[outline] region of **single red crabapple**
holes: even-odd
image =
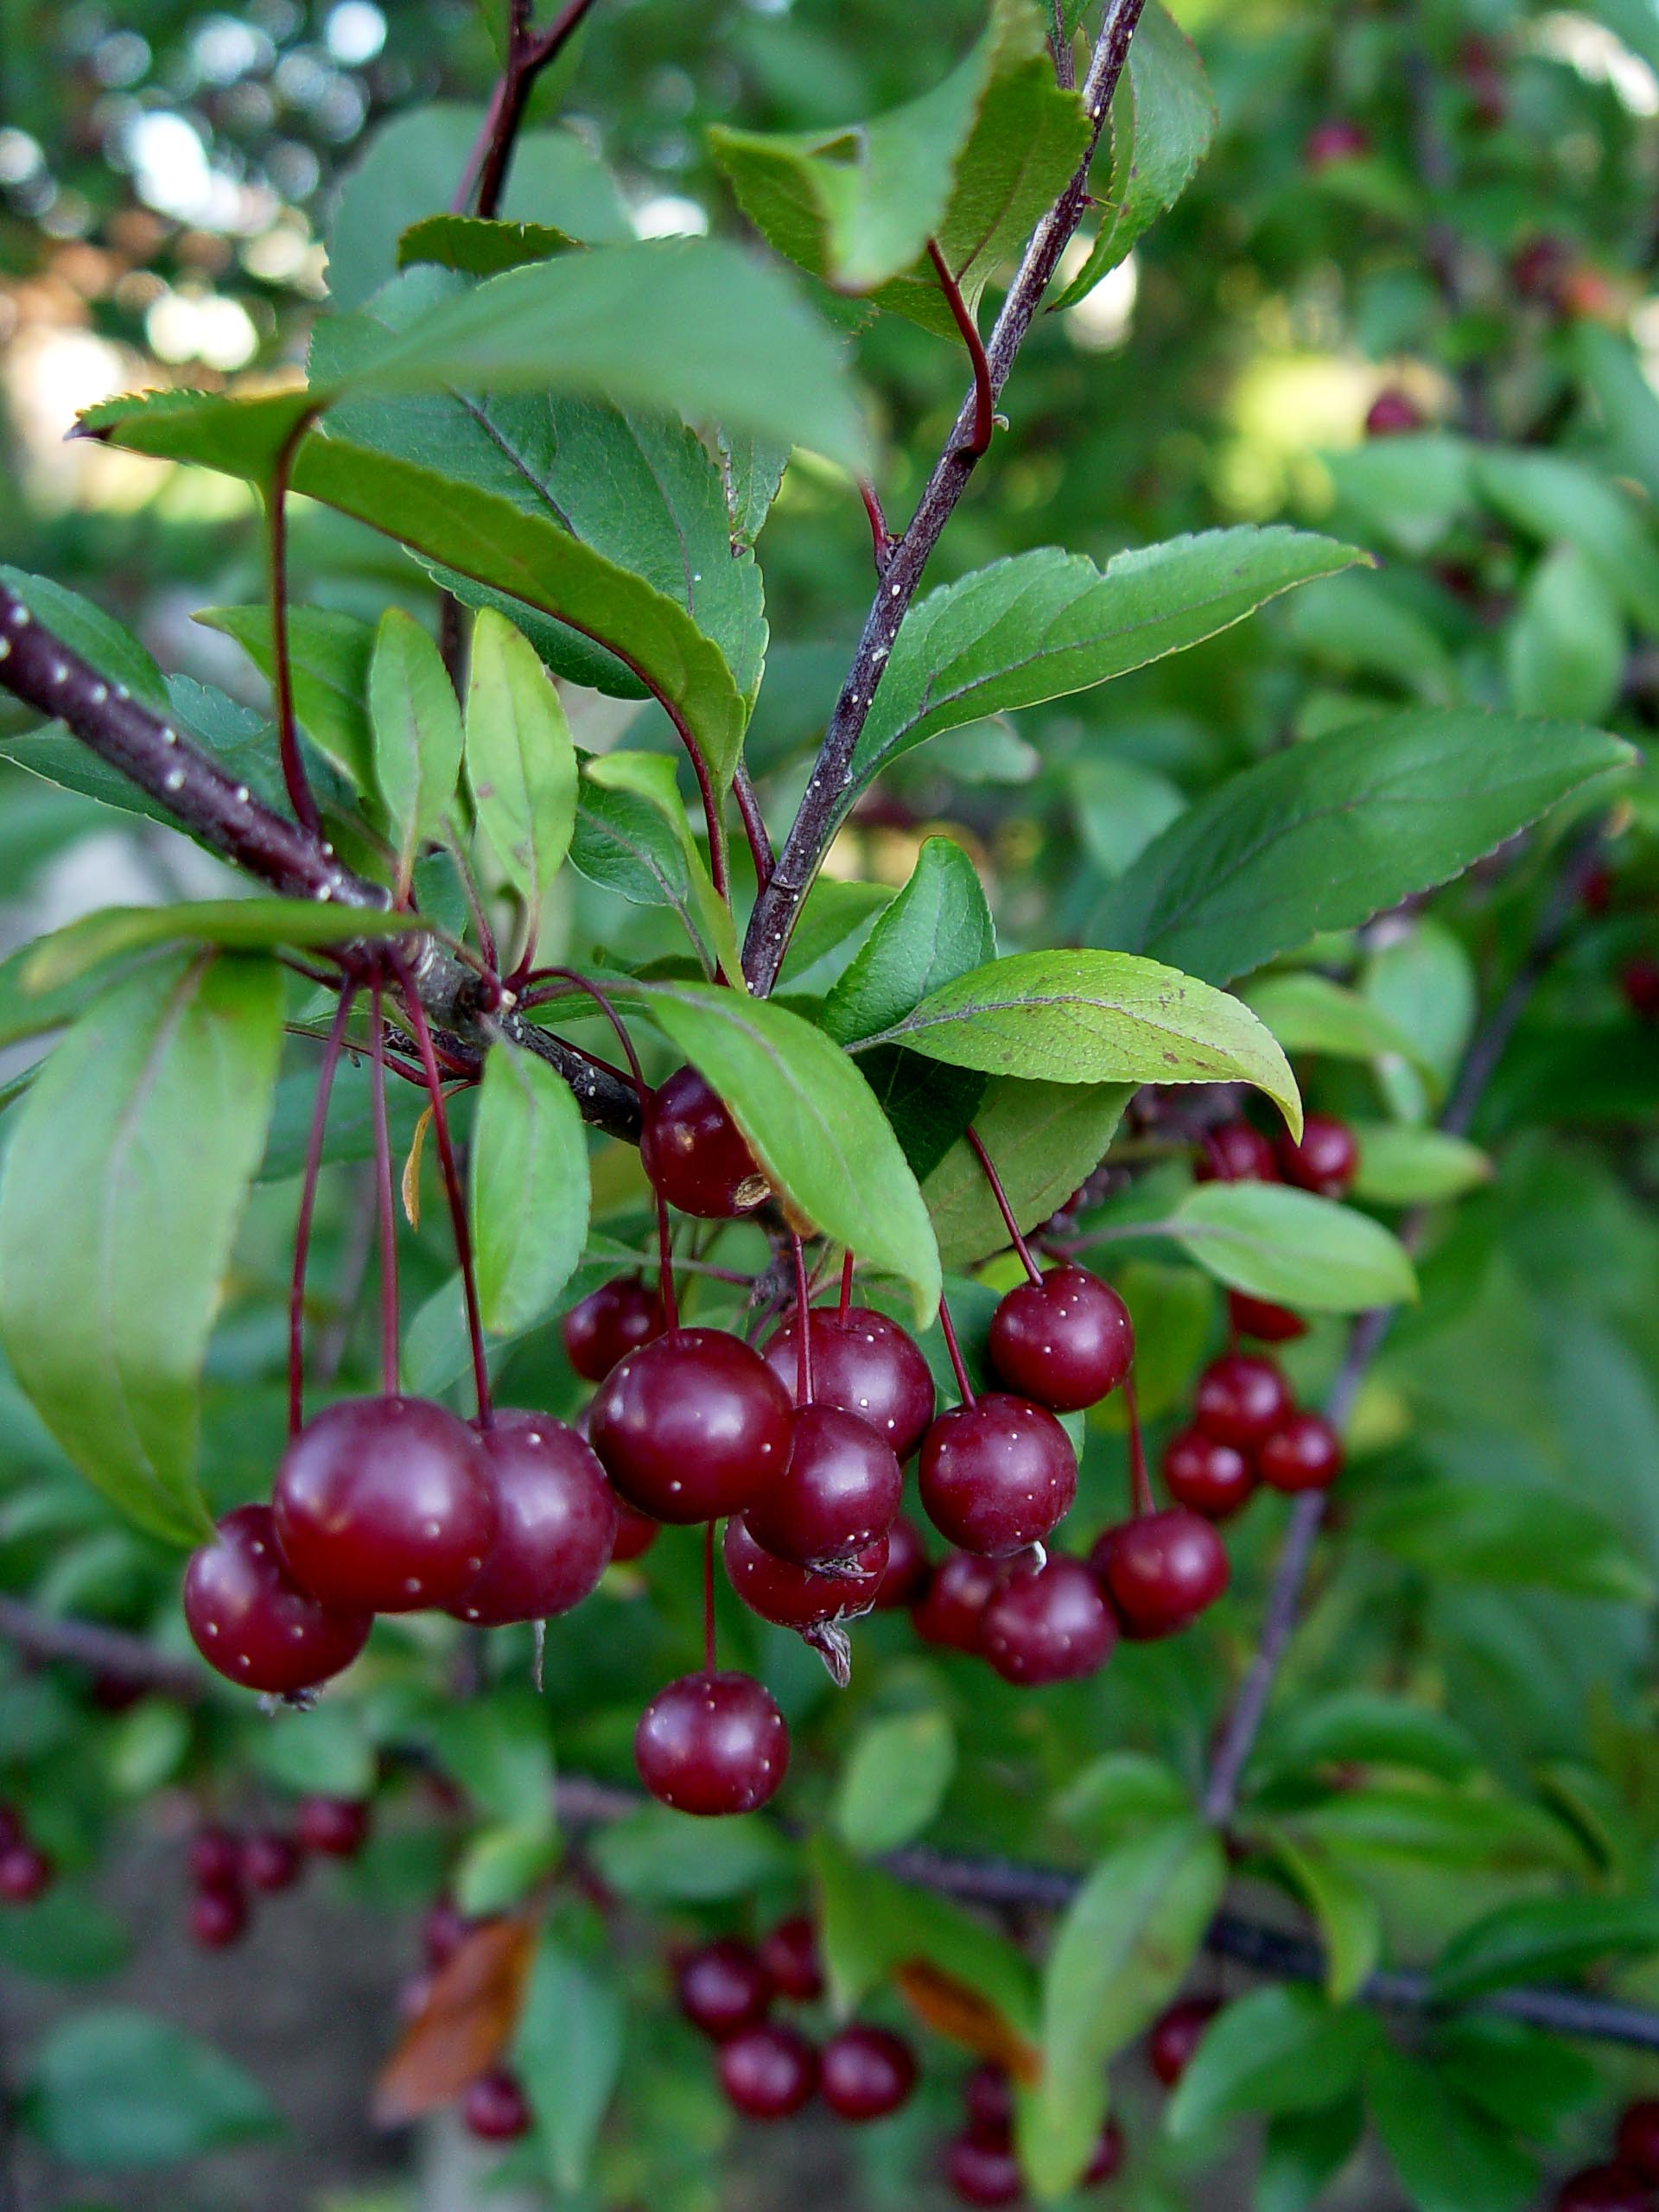
[[[1014,2100],[1012,2086],[1005,2070],[987,2060],[975,2068],[963,2082],[963,2095],[969,2130],[981,2142],[1007,2145],[1014,2120]]]
[[[743,1514],[751,1535],[774,1556],[804,1565],[849,1559],[886,1535],[898,1512],[904,1483],[898,1459],[882,1438],[859,1417],[817,1403],[797,1408],[791,1418],[787,1459]]]
[[[367,1839],[372,1811],[366,1801],[315,1794],[302,1800],[296,1817],[298,1842],[307,1850],[327,1856],[350,1860],[358,1855]]]
[[[1341,1471],[1344,1450],[1335,1432],[1323,1418],[1313,1412],[1295,1411],[1258,1446],[1255,1462],[1262,1480],[1277,1491],[1288,1493],[1327,1488]]]
[[[1246,1450],[1259,1445],[1292,1411],[1292,1399],[1282,1373],[1272,1361],[1257,1355],[1227,1352],[1211,1363],[1199,1377],[1194,1399],[1193,1426],[1217,1441]]]
[[[1307,1115],[1300,1142],[1281,1133],[1276,1149],[1281,1172],[1287,1182],[1328,1198],[1341,1198],[1352,1184],[1358,1166],[1358,1147],[1351,1129],[1344,1122],[1329,1116]]]
[[[234,1683],[267,1694],[289,1694],[316,1685],[349,1666],[365,1643],[372,1622],[368,1610],[330,1611],[299,1586],[281,1554],[273,1514],[265,1505],[251,1503],[224,1516],[212,1541],[192,1554],[183,1580],[183,1611],[193,1640],[211,1667]]]
[[[575,1431],[544,1414],[500,1410],[480,1438],[493,1489],[497,1529],[481,1571],[448,1610],[464,1621],[487,1626],[544,1619],[568,1611],[592,1592],[613,1556],[617,1522],[616,1499],[597,1456]]]
[[[1649,2182],[1659,2183],[1659,2100],[1645,2099],[1630,2103],[1624,2110],[1618,2120],[1616,2141],[1618,2157],[1625,2165]]]
[[[216,1950],[229,1948],[239,1942],[247,1927],[248,1913],[245,1900],[239,1888],[219,1887],[197,1891],[189,1903],[187,1926],[191,1941],[201,1949]]]
[[[567,1358],[576,1374],[587,1381],[600,1382],[622,1357],[664,1332],[666,1324],[660,1296],[637,1274],[623,1276],[604,1284],[571,1307],[562,1319],[561,1332]]]
[[[856,1618],[869,1611],[887,1560],[887,1539],[879,1538],[832,1573],[778,1559],[755,1541],[744,1518],[734,1516],[727,1522],[722,1539],[722,1557],[734,1590],[747,1608],[774,1624],[803,1631],[834,1620]]]
[[[49,1855],[28,1840],[20,1840],[0,1847],[0,1904],[23,1905],[33,1903],[52,1885],[57,1871]]]
[[[779,1993],[793,2001],[810,2004],[823,1994],[823,1980],[814,1925],[806,1915],[794,1915],[779,1923],[769,1931],[760,1946],[760,1962]]]
[[[949,1649],[976,1653],[984,1610],[1007,1574],[1004,1564],[963,1551],[954,1551],[932,1568],[921,1594],[912,1606],[912,1624],[924,1641]]]
[[[1422,428],[1426,418],[1414,401],[1405,392],[1390,387],[1379,392],[1370,404],[1364,420],[1365,431],[1372,437],[1395,435],[1414,432]]]
[[[1370,135],[1361,124],[1346,118],[1332,118],[1313,128],[1304,143],[1304,166],[1314,172],[1336,163],[1356,160],[1369,155],[1372,148]]]
[[[891,1610],[910,1604],[922,1591],[931,1569],[920,1535],[908,1518],[900,1513],[887,1532],[887,1560],[874,1600],[874,1610]]]
[[[612,1564],[624,1563],[638,1558],[649,1549],[660,1532],[662,1523],[639,1511],[619,1495],[617,1498],[617,1528],[611,1554]]]
[[[688,1524],[740,1512],[773,1480],[787,1455],[791,1408],[788,1394],[756,1352],[727,1331],[686,1327],[669,1332],[626,1357],[600,1387],[590,1410],[589,1433],[594,1447],[624,1500],[659,1521]]]
[[[1216,1181],[1278,1180],[1278,1168],[1271,1142],[1247,1122],[1238,1120],[1220,1125],[1206,1133],[1194,1162],[1194,1179],[1200,1183]]]
[[[932,1375],[918,1346],[900,1325],[876,1310],[851,1306],[843,1320],[836,1306],[812,1309],[809,1327],[814,1402],[859,1417],[881,1435],[902,1463],[915,1449],[933,1415],[936,1396]],[[798,1316],[791,1316],[764,1346],[765,1360],[794,1397],[798,1382]]]
[[[1192,1998],[1178,1999],[1160,2016],[1148,2033],[1147,2056],[1153,2073],[1165,2088],[1173,2088],[1179,2082],[1210,2024],[1221,2007],[1216,2000]]]
[[[752,1211],[769,1195],[770,1185],[723,1103],[697,1071],[686,1065],[671,1075],[646,1102],[640,1141],[640,1160],[653,1187],[671,1206],[699,1218],[724,1220]]]
[[[1306,1334],[1308,1324],[1302,1317],[1281,1306],[1235,1290],[1228,1292],[1230,1317],[1236,1332],[1264,1342],[1279,1343],[1298,1339]]]
[[[996,1306],[988,1332],[988,1358],[998,1379],[1009,1389],[1056,1411],[1074,1411],[1096,1403],[1122,1382],[1134,1361],[1135,1335],[1129,1311],[1116,1290],[1085,1268],[1063,1265],[1010,1290]]]
[[[1209,1522],[1185,1509],[1175,1508],[1138,1516],[1104,1533],[1090,1554],[1090,1566],[1100,1577],[1127,1636],[1141,1641],[1178,1631],[1221,1596],[1228,1586],[1230,1573],[1227,1553]]]
[[[192,1837],[187,1853],[187,1871],[192,1885],[198,1888],[230,1888],[237,1886],[242,1876],[241,1847],[238,1837],[215,1824],[200,1827]]]
[[[1652,2212],[1653,2193],[1645,2179],[1618,2163],[1609,2163],[1579,2171],[1562,2182],[1554,2198],[1554,2212]]]
[[[240,1877],[249,1888],[264,1894],[276,1894],[292,1886],[302,1869],[302,1854],[294,1837],[276,1829],[255,1830],[242,1840],[238,1853]]]
[[[680,2011],[692,2025],[715,2041],[722,2041],[759,2023],[766,2017],[773,1994],[772,1979],[751,1945],[729,1936],[709,1943],[690,1953],[680,1965],[676,1980]]]
[[[1009,1556],[1046,1536],[1073,1503],[1077,1467],[1069,1438],[1052,1412],[1008,1393],[988,1392],[938,1417],[924,1439],[918,1468],[920,1503],[936,1528],[954,1545],[988,1556]]]
[[[753,1810],[769,1800],[784,1779],[789,1759],[789,1736],[780,1711],[762,1684],[741,1672],[723,1671],[686,1675],[668,1684],[646,1706],[635,1731],[635,1763],[646,1789],[660,1802],[688,1814],[715,1816]]]
[[[1256,1471],[1247,1456],[1235,1446],[1221,1442],[1197,1427],[1187,1427],[1173,1437],[1166,1447],[1162,1462],[1163,1483],[1172,1500],[1216,1522],[1230,1518],[1245,1504],[1256,1489]]]
[[[1040,1567],[1017,1566],[986,1605],[980,1623],[980,1650],[995,1670],[1007,1681],[1023,1687],[1039,1687],[1092,1675],[1104,1664],[1117,1640],[1116,1622],[1089,1569],[1079,1560],[1056,1554]]]
[[[949,2139],[944,2148],[943,2164],[945,2182],[958,2199],[972,2206],[988,2208],[1014,2204],[1020,2196],[1021,2177],[1017,2158],[1010,2147],[985,2140],[969,2133]]]
[[[800,2110],[811,2097],[817,2078],[817,2058],[810,2043],[792,2028],[769,2022],[745,2031],[722,2044],[718,2060],[721,2085],[730,2104],[745,2117],[763,2122],[783,2119]]]
[[[1109,2119],[1104,2124],[1079,2182],[1081,2187],[1098,2186],[1114,2177],[1122,2166],[1125,2151],[1125,2142],[1121,2129],[1114,2120]]]
[[[498,2068],[479,2077],[469,2086],[462,2103],[462,2122],[468,2133],[479,2139],[494,2142],[515,2140],[528,2132],[532,2117],[520,2085],[512,2073]]]
[[[1659,1023],[1659,960],[1649,956],[1638,956],[1629,960],[1619,971],[1619,989],[1628,1008],[1637,1020],[1644,1023]]]
[[[340,1402],[314,1417],[289,1444],[278,1467],[272,1504],[281,1551],[296,1581],[321,1604],[338,1611],[396,1613],[452,1605],[480,1573],[495,1532],[496,1510],[488,1467],[477,1435],[460,1418],[432,1401],[385,1395]]]
[[[911,2046],[900,2036],[882,2028],[853,2024],[840,2031],[823,2048],[819,2060],[819,2088],[825,2104],[842,2120],[861,2124],[886,2117],[906,2103],[914,2089],[918,2069]]]

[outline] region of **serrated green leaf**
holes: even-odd
[[[1381,2033],[1373,2015],[1357,2008],[1335,2006],[1311,1990],[1293,1986],[1261,1988],[1230,2004],[1210,2024],[1171,2101],[1165,2124],[1177,2138],[1194,2134],[1222,2120],[1249,2113],[1268,2113],[1315,2109],[1350,2094]]]
[[[924,841],[908,881],[883,912],[866,942],[826,998],[820,1021],[826,1033],[843,1046],[869,1036],[901,1019],[934,988],[981,967],[995,957],[995,931],[980,880],[965,852],[950,837],[937,835]]]
[[[731,908],[717,893],[680,798],[674,764],[661,753],[619,750],[588,762],[587,772],[588,786],[632,793],[653,809],[678,849],[690,905],[696,921],[692,940],[706,949],[709,969],[734,979],[741,974],[741,952]]]
[[[582,242],[556,226],[447,213],[427,217],[410,225],[397,238],[397,257],[399,270],[428,263],[481,279],[525,264],[543,260],[578,247]]]
[[[590,880],[637,905],[665,906],[677,916],[691,944],[705,954],[705,966],[713,968],[712,950],[704,944],[699,899],[694,897],[686,842],[652,800],[626,788],[612,788],[594,780],[590,762],[583,766],[578,787],[577,812],[569,854],[570,864]]]
[[[282,979],[274,963],[197,955],[146,965],[92,1006],[53,1054],[14,1122],[0,1192],[0,1332],[15,1378],[68,1457],[130,1520],[170,1541],[195,1542],[212,1524],[195,1479],[200,1377],[234,1234],[264,1146],[281,1046]]]
[[[76,982],[105,963],[160,946],[195,942],[229,950],[254,951],[284,946],[315,947],[394,937],[420,931],[420,917],[374,907],[353,907],[272,896],[177,904],[165,906],[101,908],[26,948],[18,957],[18,985],[26,996],[50,994]]]
[[[465,760],[479,828],[507,881],[520,896],[533,931],[547,889],[565,858],[575,824],[577,777],[576,760],[563,702],[531,645],[506,618],[486,608],[474,624],[466,709]]]
[[[1414,1269],[1398,1238],[1370,1217],[1331,1200],[1278,1185],[1215,1183],[1197,1186],[1184,1198],[1171,1217],[1170,1230],[1198,1263],[1233,1289],[1300,1308],[1348,1313],[1414,1300],[1418,1294]]]
[[[424,630],[401,609],[392,608],[381,620],[370,665],[367,696],[374,754],[375,779],[399,856],[399,884],[408,885],[419,849],[441,832],[456,792],[462,753],[461,706],[439,650]]]
[[[1009,1078],[992,1079],[973,1113],[976,1132],[995,1164],[1021,1231],[1030,1230],[1059,1208],[1104,1157],[1134,1087],[1123,1084],[1082,1085]],[[1007,1231],[976,1155],[965,1142],[957,1142],[925,1179],[923,1191],[945,1266],[958,1270],[1007,1245]]]
[[[372,626],[353,616],[303,607],[289,609],[289,662],[296,718],[318,749],[359,795],[375,789],[374,738],[368,711],[367,690],[375,637]],[[270,612],[264,607],[203,608],[194,620],[237,640],[268,682],[275,682],[275,660]]]
[[[589,1179],[586,1142],[580,1109],[567,1082],[539,1057],[502,1040],[486,1057],[471,1153],[471,1205],[479,1297],[484,1327],[495,1336],[517,1334],[544,1315],[581,1261],[589,1219]]]
[[[939,1710],[926,1709],[867,1722],[851,1744],[837,1782],[833,1817],[841,1838],[856,1855],[868,1857],[896,1848],[919,1835],[937,1815],[957,1767],[957,1740],[948,1716]]]

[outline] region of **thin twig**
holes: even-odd
[[[88,1670],[151,1688],[193,1703],[202,1697],[207,1687],[207,1675],[191,1662],[166,1653],[143,1637],[90,1622],[47,1614],[14,1596],[0,1595],[0,1637],[34,1661],[73,1663]]]
[[[594,0],[569,0],[548,29],[537,37],[530,32],[530,0],[510,0],[507,54],[503,73],[496,86],[483,126],[468,160],[451,209],[464,213],[471,204],[479,215],[493,219],[498,213],[526,106],[536,80],[563,49],[593,6]]]
[[[770,877],[774,862],[774,850],[747,765],[740,760],[734,775],[733,787],[754,867],[758,887],[763,890]]]

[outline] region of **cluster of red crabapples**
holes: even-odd
[[[187,1871],[192,1891],[187,1924],[191,1940],[202,1949],[220,1950],[238,1943],[248,1928],[252,1897],[282,1893],[295,1885],[312,1854],[346,1860],[356,1856],[367,1837],[371,1811],[365,1801],[315,1795],[301,1801],[292,1828],[262,1827],[241,1833],[213,1822],[201,1826],[192,1837],[187,1855]]]

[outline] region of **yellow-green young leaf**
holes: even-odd
[[[16,1118],[0,1192],[0,1338],[16,1381],[68,1456],[129,1519],[173,1541],[194,1542],[212,1524],[196,1482],[200,1376],[238,1220],[264,1145],[282,1038],[283,982],[275,963],[195,955],[149,964],[92,1006],[47,1062]]]
[[[594,758],[587,764],[587,780],[604,790],[629,792],[647,801],[668,828],[683,858],[687,883],[701,935],[714,968],[734,980],[741,976],[741,956],[732,912],[715,891],[680,797],[674,763],[664,755],[640,751],[619,751]]]
[[[1468,1141],[1437,1129],[1403,1123],[1356,1123],[1351,1125],[1359,1147],[1359,1162],[1353,1188],[1355,1197],[1370,1203],[1397,1205],[1441,1202],[1460,1196],[1490,1180],[1494,1172],[1491,1157]]]
[[[589,1221],[588,1159],[580,1111],[569,1085],[544,1060],[502,1041],[486,1055],[471,1151],[471,1200],[479,1294],[484,1325],[493,1335],[518,1334],[546,1312],[580,1262]]]
[[[861,1073],[828,1036],[798,1014],[732,989],[656,982],[635,984],[649,1015],[719,1093],[791,1214],[874,1267],[888,1270],[911,1285],[918,1320],[925,1325],[937,1310],[940,1288],[939,1253],[922,1194],[889,1126]]]
[[[533,921],[543,897],[567,854],[575,823],[578,764],[559,694],[527,639],[505,616],[486,608],[474,624],[465,723],[465,758],[480,832]]]
[[[1198,1186],[1184,1198],[1172,1218],[1171,1231],[1199,1264],[1229,1287],[1255,1296],[1303,1308],[1347,1313],[1415,1300],[1418,1292],[1413,1264],[1396,1236],[1369,1216],[1313,1194],[1280,1185],[1216,1183]]]
[[[1294,1075],[1274,1037],[1240,1001],[1173,969],[1132,956],[1085,950],[1021,953],[984,965],[929,994],[912,1011],[855,1048],[893,1042],[944,1063],[993,1074],[1078,1084],[1247,1081],[1277,1103],[1294,1135],[1300,1134],[1301,1108]]]
[[[855,1739],[838,1777],[833,1818],[842,1838],[854,1853],[864,1857],[894,1849],[922,1833],[937,1815],[957,1767],[956,1734],[945,1713],[926,1709],[867,1722]]]
[[[1007,1078],[991,1080],[973,1116],[976,1131],[995,1166],[1021,1231],[1030,1230],[1059,1208],[1103,1158],[1134,1087],[1122,1084],[1083,1085]],[[965,1141],[957,1141],[925,1179],[923,1190],[945,1267],[959,1270],[1007,1245],[1007,1231],[979,1161]]]
[[[1382,1007],[1321,975],[1301,972],[1267,976],[1243,993],[1246,1001],[1288,1053],[1309,1052],[1367,1060],[1391,1058],[1414,1062],[1434,1081],[1435,1071],[1420,1053],[1413,1039]]]
[[[109,961],[170,943],[200,943],[231,950],[262,950],[283,946],[315,947],[392,936],[420,930],[419,917],[386,910],[271,897],[184,903],[168,906],[100,908],[38,942],[20,956],[19,976],[23,991],[29,995],[48,993],[79,979]]]
[[[1382,1937],[1382,1914],[1377,1900],[1353,1872],[1330,1853],[1305,1845],[1275,1827],[1264,1833],[1261,1841],[1280,1866],[1313,1916],[1324,1942],[1326,1955],[1325,1991],[1332,2004],[1345,2004],[1356,1997],[1379,1962]]]
[[[1058,2196],[1074,2186],[1089,2158],[1107,2107],[1107,2062],[1141,2033],[1180,1986],[1220,1897],[1226,1878],[1225,1857],[1213,1832],[1189,1819],[1132,1838],[1099,1860],[1056,1929],[1044,1980],[1042,2077],[1033,2090],[1020,2101],[1019,2145],[1022,2165],[1038,2195]]]
[[[375,634],[370,625],[353,616],[296,605],[289,609],[289,652],[296,716],[318,750],[360,795],[374,790],[374,744],[365,698]],[[262,606],[202,609],[194,620],[236,640],[269,682],[274,682],[276,663],[269,609]]]
[[[399,856],[399,882],[406,887],[420,847],[439,833],[455,793],[463,748],[460,704],[438,649],[426,632],[402,609],[392,608],[383,618],[378,632],[367,683],[376,779]]]

